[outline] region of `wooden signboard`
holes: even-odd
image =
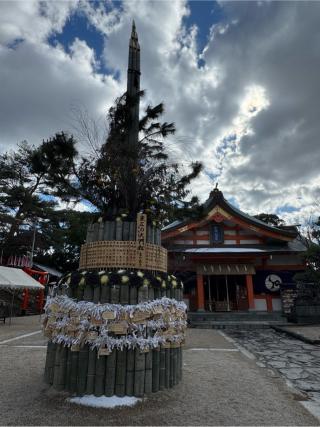
[[[137,247],[136,254],[136,262],[137,268],[145,268],[146,260],[146,245],[147,223],[147,216],[144,214],[138,214],[137,217],[136,243]]]

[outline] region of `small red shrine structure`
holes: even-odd
[[[162,245],[168,249],[168,270],[183,280],[185,288],[184,297],[190,311],[243,311],[247,310],[258,311],[282,311],[281,290],[295,287],[293,279],[294,274],[305,269],[302,255],[306,248],[299,234],[296,226],[288,226],[276,227],[270,225],[244,213],[233,206],[225,199],[222,192],[215,188],[203,206],[203,217],[198,220],[175,221],[162,230]]]

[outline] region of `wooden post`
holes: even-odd
[[[204,299],[204,290],[203,275],[198,273],[197,276],[197,310],[200,311],[204,311],[205,302]]]
[[[255,309],[254,296],[253,284],[252,275],[248,274],[247,276],[246,274],[246,284],[247,294],[248,300],[249,310],[253,310]]]

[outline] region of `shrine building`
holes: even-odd
[[[294,274],[304,270],[303,252],[307,249],[300,238],[296,226],[288,226],[274,227],[242,212],[230,204],[224,197],[222,192],[216,188],[210,194],[209,199],[203,204],[204,210],[203,217],[198,220],[175,221],[162,229],[162,245],[168,249],[168,270],[184,281],[184,298],[190,311],[252,311],[281,312],[282,308],[281,296],[283,289],[296,287],[293,280]]]

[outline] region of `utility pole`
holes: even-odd
[[[33,261],[34,251],[35,243],[36,229],[36,225],[34,222],[33,227],[34,225],[33,230],[33,232],[32,245],[30,257],[30,266],[32,269]]]

